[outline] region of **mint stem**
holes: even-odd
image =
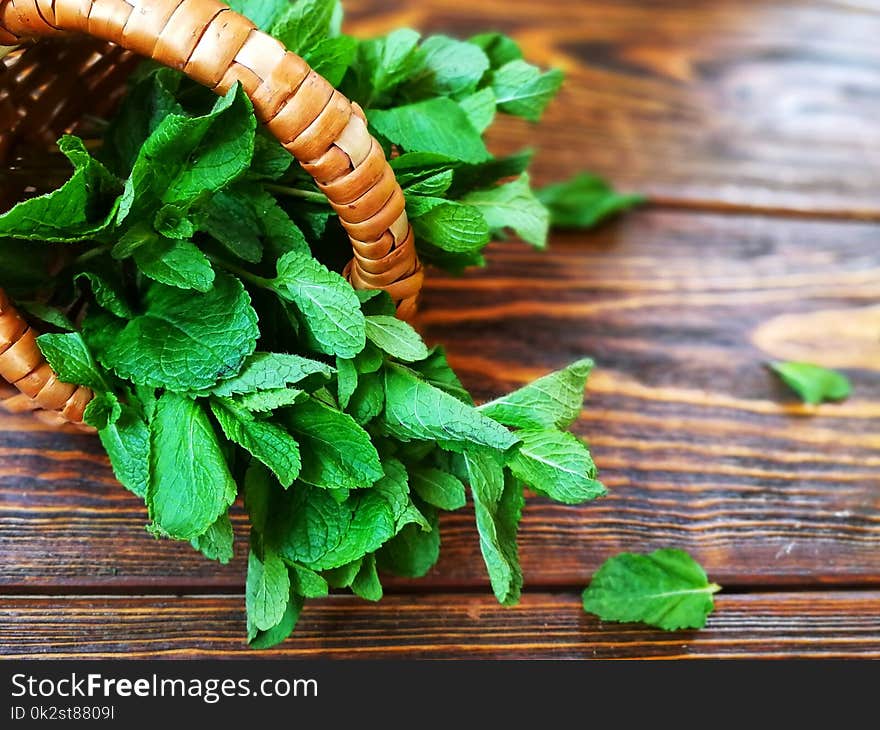
[[[323,193],[295,188],[276,184],[264,184],[266,190],[279,194],[312,202],[324,204],[327,200]]]

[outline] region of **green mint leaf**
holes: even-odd
[[[582,409],[586,382],[594,364],[591,359],[582,359],[561,370],[542,377],[518,390],[479,407],[480,412],[509,427],[538,429],[543,428],[566,429],[576,420]]]
[[[391,356],[405,362],[413,362],[425,359],[428,355],[428,350],[419,334],[408,324],[392,316],[379,315],[366,317],[366,334],[367,338]]]
[[[314,399],[308,399],[292,407],[287,413],[287,423],[299,441],[302,448],[302,470],[298,478],[305,483],[324,488],[344,488],[357,489],[371,486],[384,475],[378,454],[368,434],[356,423],[352,417]]]
[[[84,280],[88,282],[97,304],[115,316],[127,319],[132,318],[134,314],[127,300],[118,270],[103,266],[101,271],[85,271],[78,273],[74,276],[74,282]]]
[[[287,567],[279,556],[269,550],[265,550],[262,560],[252,549],[249,555],[246,585],[246,606],[249,623],[261,631],[268,631],[281,622],[287,609],[290,593],[290,581]]]
[[[117,397],[112,392],[96,393],[86,408],[83,415],[84,422],[93,427],[99,430],[104,429],[116,423],[122,415],[122,405]]]
[[[0,236],[36,241],[68,243],[95,238],[111,226],[116,212],[114,201],[121,185],[101,163],[91,157],[81,139],[66,135],[59,142],[60,151],[73,163],[74,174],[61,188],[45,195],[24,200],[0,216]]]
[[[108,387],[81,334],[76,332],[60,334],[44,334],[37,337],[37,344],[48,362],[61,380],[68,383],[86,386],[98,391],[108,390]]]
[[[201,294],[156,284],[147,293],[145,311],[127,324],[106,351],[103,362],[114,369],[119,376],[140,385],[165,388],[177,392],[202,390],[211,387],[220,379],[238,372],[245,360],[254,350],[258,335],[257,318],[245,289],[236,278],[219,274],[211,291]]]
[[[17,300],[18,307],[29,315],[34,319],[42,321],[60,329],[72,332],[77,329],[73,322],[59,308],[51,306],[39,301],[25,301]]]
[[[206,414],[198,404],[186,397],[173,393],[166,393],[158,401],[155,415],[151,422],[150,477],[146,497],[150,517],[161,531],[176,539],[191,540],[206,532],[235,499],[236,485],[229,471],[219,443]]]
[[[224,565],[229,563],[234,556],[234,535],[231,522],[227,513],[223,513],[208,529],[205,533],[195,538],[191,541],[192,546],[210,560],[216,561]]]
[[[544,72],[535,66],[519,59],[509,62],[495,71],[492,80],[492,87],[497,99],[498,108],[505,113],[521,117],[534,122],[539,121],[546,107],[558,92],[563,80],[563,73],[556,69]]]
[[[464,455],[473,497],[481,549],[495,596],[502,605],[509,606],[518,603],[522,587],[522,575],[518,557],[516,536],[524,502],[521,484],[515,480],[505,477],[501,460],[498,454],[484,449],[467,449]]]
[[[115,476],[123,486],[142,499],[146,496],[149,477],[150,437],[149,429],[133,407],[125,404],[119,404],[119,415],[115,419],[107,417],[106,410],[102,413],[98,410],[101,406],[101,400],[97,397],[87,408],[84,418],[87,423],[98,429],[98,436],[109,457]]]
[[[188,214],[187,206],[179,204],[168,204],[162,206],[153,218],[153,227],[155,231],[166,238],[173,239],[191,239],[197,230],[195,224]]]
[[[248,642],[250,647],[257,649],[267,649],[281,643],[291,635],[295,627],[303,607],[303,597],[291,592],[284,614],[278,624],[265,631],[260,631],[248,620]]]
[[[508,466],[517,477],[540,493],[565,504],[579,504],[605,495],[608,491],[596,478],[596,468],[588,449],[577,437],[570,433],[547,429],[549,430],[523,430],[516,433],[522,442],[509,459]]]
[[[465,95],[474,91],[489,67],[489,60],[484,52],[476,45],[441,35],[436,35],[426,39],[421,46],[420,65],[414,69],[406,86],[407,93],[416,98],[423,98],[443,96],[453,97]]]
[[[518,44],[511,38],[503,34],[495,32],[490,32],[474,36],[468,41],[483,50],[489,59],[493,69],[499,68],[512,61],[523,58],[523,54]]]
[[[274,472],[283,487],[289,487],[300,473],[301,461],[299,446],[295,439],[282,428],[268,421],[258,420],[247,410],[226,399],[212,398],[211,409],[226,437],[246,450]]]
[[[407,78],[419,54],[418,43],[421,36],[416,31],[404,28],[393,31],[384,38],[365,40],[359,44],[357,58],[351,69],[354,76],[352,88],[343,87],[350,97],[360,101],[367,108],[380,104]]]
[[[380,374],[374,373],[367,373],[358,377],[358,384],[349,401],[347,409],[356,422],[362,426],[378,416],[384,408],[385,400],[383,380]]]
[[[450,473],[431,467],[422,466],[410,470],[411,486],[418,496],[427,503],[443,510],[451,511],[459,509],[466,505],[466,496],[465,487],[459,479]]]
[[[379,601],[383,596],[383,591],[376,567],[376,558],[375,554],[370,554],[365,557],[357,574],[354,578],[351,584],[352,593],[366,600],[373,601]]]
[[[546,247],[550,221],[550,212],[536,197],[531,188],[528,174],[524,173],[521,177],[512,182],[489,189],[472,193],[463,198],[463,202],[478,209],[482,214],[493,231],[502,231],[508,228],[513,229],[523,240],[540,249]]]
[[[357,55],[358,42],[349,36],[339,36],[335,37],[322,39],[307,52],[304,57],[314,71],[321,75],[334,87],[339,85]]]
[[[290,565],[290,575],[292,590],[298,594],[308,598],[315,598],[326,597],[329,593],[329,586],[327,580],[317,573],[303,566],[296,564]]]
[[[232,9],[248,18],[261,29],[268,32],[276,21],[290,7],[290,0],[230,0],[228,4]]]
[[[278,277],[269,283],[274,291],[282,298],[294,304],[302,317],[302,322],[320,352],[346,358],[354,357],[364,346],[366,340],[365,321],[358,298],[351,286],[342,276],[328,269],[308,255],[291,252],[282,257],[277,264]]]
[[[163,284],[183,289],[190,289],[202,292],[208,292],[213,285],[215,273],[208,259],[195,244],[187,240],[173,240],[156,238],[153,243],[141,246],[133,254],[134,259],[140,270],[148,277]]]
[[[475,405],[470,393],[464,387],[456,374],[448,363],[445,349],[441,346],[436,346],[431,349],[427,358],[411,366],[426,381],[432,385],[448,393],[468,405]]]
[[[454,174],[453,184],[448,193],[450,197],[457,198],[476,190],[481,190],[486,187],[488,181],[495,181],[520,176],[526,171],[534,155],[533,149],[526,149],[510,156],[499,158],[492,158],[479,164],[460,165],[455,169]]]
[[[300,55],[304,55],[330,34],[332,21],[339,0],[298,0],[286,8],[273,23],[269,32],[279,40],[290,50]]]
[[[358,372],[353,359],[336,358],[337,372],[337,398],[340,406],[344,411],[348,407],[350,400],[358,385]]]
[[[537,198],[550,210],[552,226],[563,228],[590,228],[618,213],[643,203],[645,199],[642,195],[619,194],[605,181],[594,175],[582,173],[567,181],[547,186],[537,191]]]
[[[253,156],[256,121],[251,103],[239,84],[217,100],[212,110],[204,116],[192,117],[169,113],[144,143],[134,164],[123,194],[118,217],[120,223],[130,217],[136,220],[151,211],[170,204],[183,211],[200,197],[218,191],[247,171]]]
[[[266,413],[290,406],[302,401],[308,396],[304,391],[291,388],[276,389],[247,394],[236,398],[235,402],[241,407],[249,411],[260,413]]]
[[[429,522],[431,529],[425,532],[417,523],[404,526],[400,532],[388,542],[376,553],[377,563],[380,568],[395,575],[412,578],[424,577],[436,563],[439,557],[441,541],[437,513],[432,511]]]
[[[459,100],[459,104],[464,111],[468,119],[476,130],[482,134],[490,127],[496,116],[497,102],[494,91],[488,87]]]
[[[245,360],[244,364],[236,375],[215,385],[210,392],[219,396],[231,396],[237,394],[250,394],[262,391],[285,389],[288,385],[299,384],[309,378],[329,379],[334,370],[324,363],[297,355],[281,353],[256,352]]]
[[[421,198],[412,195],[407,203],[416,236],[421,240],[427,241],[444,251],[456,253],[479,251],[489,242],[490,236],[489,224],[480,210],[473,206],[456,201],[449,201],[436,198]]]
[[[258,263],[263,257],[263,246],[261,235],[262,222],[255,206],[255,200],[252,187],[239,183],[215,194],[206,207],[206,214],[201,222],[200,229],[210,235],[232,254],[250,263]],[[267,197],[274,202],[274,198]]]
[[[450,168],[436,173],[405,186],[405,191],[407,195],[415,195],[427,197],[436,197],[444,195],[451,186],[454,179],[454,172]]]
[[[351,586],[361,568],[363,561],[363,556],[351,561],[351,562],[324,571],[324,575],[330,587],[338,589],[347,588]]]
[[[828,401],[839,401],[848,398],[852,389],[850,381],[843,374],[810,363],[798,362],[786,362],[777,361],[768,363],[768,367],[781,378],[786,385],[799,396],[804,403],[815,405]]]
[[[370,123],[381,136],[398,145],[408,152],[430,152],[444,155],[463,162],[478,163],[490,157],[479,132],[473,126],[464,110],[454,100],[444,97],[440,97],[416,103],[385,110],[371,110]]]
[[[516,437],[500,424],[484,416],[475,409],[420,378],[412,370],[389,364],[385,374],[386,407],[383,418],[385,426],[392,435],[404,441],[415,440],[445,441],[460,448],[473,444],[483,445],[504,451],[517,443]]]
[[[287,500],[275,509],[272,526],[281,556],[290,563],[302,564],[314,569],[322,569],[318,564],[322,557],[342,543],[352,519],[352,510],[345,504],[340,504],[328,490],[297,483],[285,496]]]
[[[282,177],[290,168],[295,158],[263,127],[259,127],[255,139],[254,153],[248,176],[254,178],[268,180],[276,180]],[[251,190],[251,186],[243,186],[243,190]]]
[[[713,594],[721,588],[709,582],[703,568],[685,552],[677,549],[661,549],[647,555],[624,553],[608,559],[595,574],[591,583],[583,593],[583,609],[607,621],[633,622],[638,621],[666,630],[703,627],[707,617],[714,608]]]

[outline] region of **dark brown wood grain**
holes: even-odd
[[[578,595],[541,593],[527,596],[519,607],[505,610],[488,598],[438,593],[388,597],[376,606],[348,597],[337,597],[308,603],[293,638],[274,650],[251,652],[243,642],[244,616],[242,596],[0,598],[0,656],[72,658],[206,658],[258,656],[268,658],[452,658],[464,656],[487,659],[676,658],[880,657],[880,593],[824,593],[717,595],[717,610],[703,630],[670,633],[628,624],[602,623],[582,611]]]
[[[435,276],[429,280],[421,323],[429,340],[447,343],[454,364],[479,397],[488,399],[585,354],[598,361],[578,431],[589,440],[612,497],[580,507],[557,505],[536,497],[527,505],[521,535],[521,554],[529,586],[584,585],[595,568],[613,552],[677,546],[690,550],[722,584],[879,584],[880,580],[880,313],[880,226],[864,223],[785,221],[755,217],[640,211],[594,235],[557,235],[549,252],[537,254],[516,243],[495,247],[488,270],[457,279]],[[24,418],[0,417],[0,585],[5,592],[87,590],[239,589],[243,582],[244,539],[238,545],[239,561],[225,568],[208,562],[185,545],[155,540],[144,531],[144,507],[115,483],[95,438],[55,433]],[[856,392],[847,403],[810,408],[798,405],[763,366],[765,359],[807,357],[850,373]],[[426,582],[441,587],[486,585],[472,514],[466,511],[443,520],[443,558]],[[239,514],[239,535],[247,534]]]
[[[703,207],[747,207],[815,215],[879,217],[878,172],[880,163],[880,53],[880,11],[876,4],[809,0],[655,0],[550,0],[472,0],[349,0],[350,29],[363,34],[383,32],[403,24],[430,31],[446,31],[462,37],[491,28],[513,33],[535,62],[562,67],[568,82],[540,126],[502,122],[492,136],[499,149],[540,148],[535,170],[540,180],[558,179],[587,168],[606,175],[624,187],[644,191],[669,204]]]

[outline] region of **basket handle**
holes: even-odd
[[[356,289],[385,289],[396,303],[398,316],[406,320],[413,317],[424,274],[416,253],[412,228],[406,215],[404,195],[379,143],[369,133],[363,110],[336,90],[302,59],[244,17],[217,0],[0,0],[0,46],[17,44],[23,40],[66,32],[86,33],[175,68],[221,95],[239,81],[253,103],[256,116],[314,179],[340,217],[355,253],[344,273]]]

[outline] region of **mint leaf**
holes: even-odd
[[[395,317],[382,315],[366,317],[366,337],[391,356],[405,362],[413,362],[422,360],[428,356],[428,349],[417,332],[408,324]]]
[[[352,518],[352,512],[349,506],[337,502],[329,491],[298,483],[285,495],[286,501],[277,508],[273,521],[272,528],[281,556],[290,563],[299,563],[314,569],[321,569],[317,564],[324,555],[339,546],[347,532]]]
[[[379,601],[383,596],[383,589],[376,568],[376,558],[375,554],[370,554],[365,557],[358,572],[351,583],[351,588],[354,594],[366,600],[373,601]]]
[[[298,478],[305,483],[326,488],[362,488],[371,486],[384,475],[377,452],[368,434],[356,423],[352,417],[314,399],[310,399],[293,406],[287,414],[287,424],[300,442],[302,455],[302,470]]]
[[[837,372],[810,363],[773,361],[768,363],[768,367],[780,377],[787,386],[799,396],[804,403],[816,405],[826,401],[837,401],[845,399],[851,394],[851,383],[845,376]]]
[[[201,292],[208,292],[213,285],[215,273],[207,257],[191,241],[156,238],[153,243],[139,247],[133,252],[134,259],[141,271],[156,282],[183,289],[191,289]]]
[[[337,370],[337,396],[340,407],[344,410],[348,407],[350,400],[358,385],[358,372],[353,360],[350,359],[336,358]]]
[[[517,438],[501,425],[482,415],[477,410],[421,379],[414,372],[399,366],[389,365],[385,374],[386,407],[383,422],[390,433],[401,440],[435,440],[448,442],[457,448],[478,444],[502,450],[508,449],[517,442]]]
[[[285,10],[290,7],[290,0],[229,0],[228,4],[232,9],[248,18],[262,30],[268,31]]]
[[[212,386],[220,379],[238,372],[245,360],[253,351],[259,334],[256,314],[250,304],[250,298],[238,279],[225,275],[218,275],[211,291],[201,294],[156,284],[147,293],[145,311],[129,322],[104,354],[103,362],[121,377],[140,385],[165,388],[177,392],[201,390]]]
[[[502,231],[510,227],[525,241],[538,248],[546,248],[550,219],[550,212],[537,198],[531,188],[528,174],[524,173],[515,181],[489,189],[470,193],[461,201],[478,209],[482,214],[493,231]]]
[[[563,228],[590,228],[618,213],[643,203],[646,199],[640,195],[616,193],[608,183],[597,176],[586,173],[582,173],[567,181],[547,186],[537,191],[537,198],[550,210],[552,226]]]
[[[207,558],[225,565],[231,561],[234,555],[234,535],[232,525],[229,518],[228,513],[223,513],[208,529],[205,533],[193,539],[191,543],[194,548],[199,551]]]
[[[324,597],[329,594],[329,587],[327,581],[319,574],[303,566],[296,564],[290,566],[290,575],[292,590],[298,594],[308,598],[315,598]]]
[[[460,100],[459,104],[466,114],[473,127],[482,134],[490,127],[496,116],[497,102],[494,91],[488,87]]]
[[[524,118],[534,122],[539,121],[546,107],[558,92],[563,80],[563,73],[556,69],[544,72],[535,66],[517,58],[509,62],[495,71],[492,80],[492,87],[497,99],[498,108],[506,113]]]
[[[425,40],[421,45],[420,64],[412,73],[406,88],[411,95],[418,98],[465,95],[474,91],[489,67],[489,60],[484,52],[476,45],[441,35],[435,35]]]
[[[365,107],[369,108],[385,102],[389,94],[395,90],[408,76],[413,65],[419,54],[418,45],[420,34],[413,30],[404,28],[393,31],[383,38],[365,40],[359,44],[357,58],[352,66],[353,82],[352,88],[343,88],[350,97],[360,100]]]
[[[74,276],[74,281],[78,282],[83,279],[88,281],[97,304],[116,316],[127,319],[132,318],[134,314],[123,291],[123,286],[118,271],[103,266],[101,271],[85,271],[78,273]]]
[[[235,402],[241,407],[249,411],[259,413],[268,413],[300,402],[306,398],[307,394],[301,390],[288,388],[286,389],[276,389],[247,394],[236,398]]]
[[[76,332],[60,334],[44,334],[37,337],[37,344],[48,362],[61,380],[68,383],[86,386],[98,391],[107,390],[108,387],[95,362],[81,334]]]
[[[289,487],[300,473],[301,463],[299,447],[295,439],[282,428],[270,422],[256,419],[250,412],[227,399],[212,398],[211,409],[226,437],[246,450],[274,472],[282,486]]]
[[[379,374],[371,373],[359,376],[357,385],[346,408],[358,424],[363,425],[375,418],[382,412],[385,402],[383,379]]]
[[[381,136],[398,145],[408,152],[429,152],[444,155],[460,161],[476,163],[487,159],[489,154],[478,131],[472,125],[463,109],[450,98],[441,97],[385,110],[371,110],[370,123]]]
[[[577,504],[603,496],[607,493],[603,485],[595,479],[596,468],[587,447],[572,433],[549,430],[525,430],[516,432],[522,442],[508,461],[508,466],[517,477],[537,491],[565,504]]]
[[[377,563],[381,569],[402,577],[419,578],[427,574],[436,563],[439,557],[441,540],[437,517],[435,512],[432,517],[430,531],[426,531],[416,524],[408,524],[376,553]]]
[[[507,426],[532,429],[551,428],[566,429],[578,418],[582,408],[586,381],[595,363],[589,359],[582,359],[561,370],[542,377],[514,392],[480,406],[479,410],[489,417]]]
[[[246,605],[249,622],[260,631],[267,631],[280,623],[287,609],[290,592],[290,583],[287,567],[278,555],[268,550],[265,551],[262,560],[252,549],[249,555],[246,588]]]
[[[474,36],[468,41],[483,50],[490,60],[493,69],[499,68],[510,62],[524,57],[522,51],[516,42],[511,38],[501,33],[489,32]]]
[[[334,87],[339,85],[356,56],[358,44],[355,39],[347,36],[339,36],[340,37],[325,38],[312,47],[304,56],[305,59],[315,72],[321,75]]]
[[[676,549],[661,549],[647,555],[624,553],[607,560],[595,574],[591,583],[583,594],[584,611],[598,615],[602,620],[626,622],[640,621],[665,630],[703,627],[714,606],[712,594],[720,590],[720,586],[708,582],[705,572],[686,552]]]
[[[247,358],[237,375],[221,382],[212,388],[210,392],[219,396],[231,396],[237,394],[245,394],[285,388],[289,385],[301,383],[308,378],[316,377],[326,381],[334,370],[324,363],[293,354],[256,352]]]
[[[518,604],[522,586],[522,575],[519,563],[516,539],[516,535],[524,502],[521,485],[514,479],[506,478],[498,455],[488,450],[468,449],[464,454],[474,503],[481,550],[486,564],[494,594],[501,604],[508,606]]]
[[[432,467],[420,467],[411,470],[410,475],[412,487],[419,497],[429,504],[444,510],[452,511],[463,507],[466,503],[465,487],[459,479],[453,475]]]
[[[176,539],[191,540],[205,533],[235,499],[237,488],[227,466],[220,445],[208,419],[201,407],[187,397],[167,392],[159,399],[154,417],[151,423],[150,477],[146,496],[150,517],[162,532]]]
[[[260,631],[249,619],[248,624],[248,642],[250,647],[257,649],[265,649],[270,648],[286,640],[294,630],[303,607],[303,597],[291,592],[284,614],[278,624],[265,631]]]
[[[411,366],[428,383],[452,395],[459,400],[469,405],[473,405],[474,401],[468,392],[461,383],[456,374],[449,365],[446,356],[446,350],[441,346],[435,346],[430,351],[428,358]]]
[[[91,404],[86,410],[85,419],[87,423],[98,429],[98,436],[108,455],[115,475],[121,484],[142,499],[146,496],[149,477],[150,431],[135,409],[125,404],[119,404],[119,416],[112,420],[104,418],[97,422],[88,416],[95,414]]]
[[[113,203],[121,185],[100,162],[91,157],[82,140],[72,136],[65,136],[59,142],[59,148],[74,166],[74,174],[61,188],[45,195],[25,200],[0,216],[0,237],[5,236],[21,239],[48,242],[76,242],[96,237],[111,226],[116,209]]]
[[[440,199],[411,196],[408,203],[412,224],[416,235],[445,251],[454,252],[470,252],[482,249],[489,241],[490,235],[489,225],[484,215],[476,207],[455,201],[447,201]]]
[[[298,0],[288,6],[274,21],[269,32],[284,44],[290,50],[302,56],[330,34],[331,24],[338,0]]]
[[[294,304],[302,317],[302,322],[321,352],[345,358],[352,358],[365,346],[365,322],[358,298],[351,286],[341,275],[331,271],[308,255],[292,252],[282,257],[277,264],[277,278],[268,283],[281,298]]]

